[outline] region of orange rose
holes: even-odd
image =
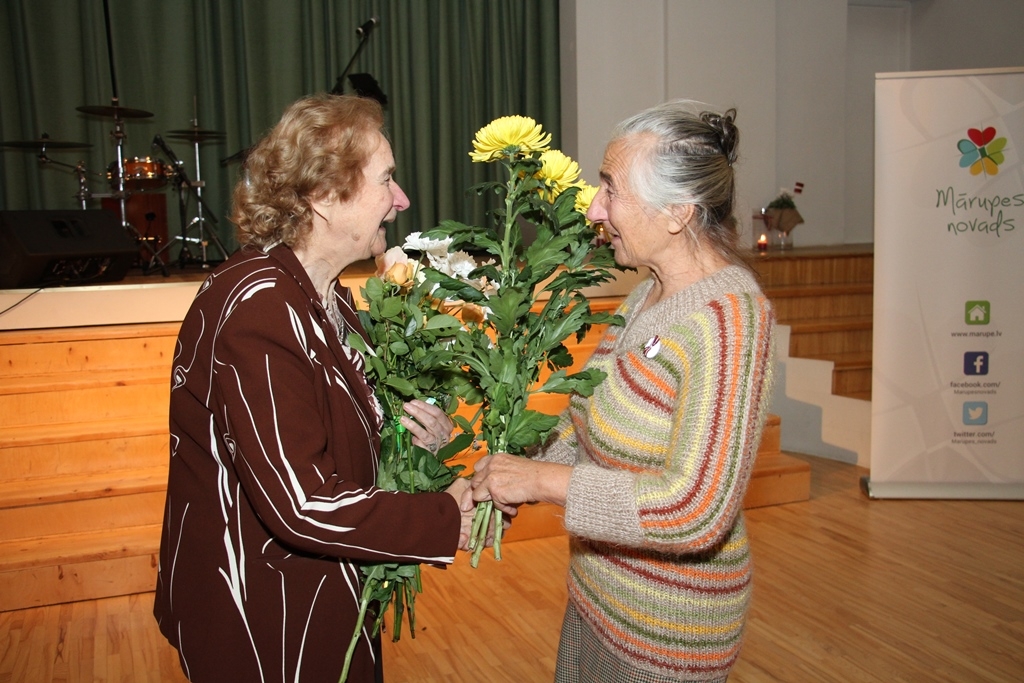
[[[486,317],[484,309],[480,306],[476,304],[467,302],[463,304],[460,314],[462,321],[468,323],[483,323]]]
[[[403,286],[412,279],[414,270],[414,265],[411,261],[404,263],[396,263],[387,270],[382,277],[383,280],[399,286]]]

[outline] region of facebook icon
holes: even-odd
[[[964,353],[964,375],[988,375],[989,357],[988,352],[978,351]]]

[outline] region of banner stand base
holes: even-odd
[[[1024,500],[1024,483],[930,483],[872,482],[869,476],[862,476],[860,482],[860,488],[867,497],[873,499],[949,499],[972,500]]]

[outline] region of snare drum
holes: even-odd
[[[125,189],[133,191],[141,191],[161,189],[173,175],[173,167],[165,163],[161,160],[148,157],[132,157],[123,160],[124,179]],[[109,166],[107,176],[112,185],[116,187],[117,175],[116,161]]]

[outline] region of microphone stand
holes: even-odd
[[[204,220],[202,211],[205,207],[210,219],[216,223],[213,213],[205,203],[198,189],[203,185],[202,181],[191,181],[185,170],[183,161],[179,159],[159,134],[153,138],[152,147],[161,149],[175,167],[174,184],[178,193],[181,234],[174,238],[182,241],[178,259],[180,268],[184,269],[188,261],[195,261],[188,246],[189,241],[200,244],[202,268],[209,268],[207,253],[208,242],[204,237],[203,224]],[[187,216],[189,192],[194,190],[200,218],[192,223],[199,225],[199,237],[189,238]],[[225,260],[228,255],[223,245],[213,231],[209,231],[209,237],[221,253]],[[172,242],[170,241],[159,251],[163,251],[171,246]]]
[[[343,71],[342,75],[338,77],[335,85],[330,94],[339,95],[344,95],[344,80],[353,66],[356,60],[363,49],[372,32],[372,26],[367,30],[358,31],[360,36],[360,40],[355,51]]]

